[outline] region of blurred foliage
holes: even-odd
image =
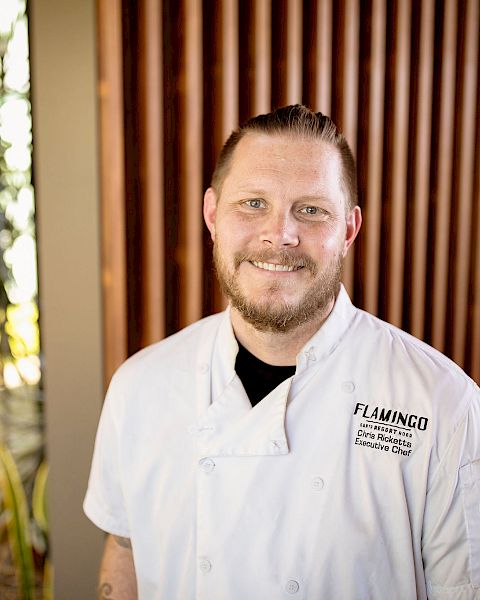
[[[12,455],[6,446],[0,444],[0,490],[2,495],[4,524],[6,528],[13,561],[17,578],[20,597],[24,600],[35,600],[38,596],[36,592],[36,580],[34,546],[32,535],[33,529],[27,497],[19,473]],[[42,530],[44,534],[48,535],[48,524],[46,506],[46,494],[48,471],[46,463],[42,462],[35,477],[33,499],[33,515],[36,526]],[[49,600],[53,597],[52,588],[51,567],[47,558],[44,564],[44,574],[41,592],[43,600]]]
[[[12,455],[5,446],[0,445],[0,488],[2,495],[5,520],[11,552],[18,579],[21,597],[25,600],[34,600],[35,576],[34,563],[30,532],[29,507],[22,483]]]
[[[38,318],[34,207],[34,194],[31,182],[32,128],[31,118],[28,31],[25,0],[0,0],[0,296],[0,506],[0,544],[6,535],[23,598],[33,598],[34,569],[44,565],[47,574],[51,571],[47,561],[48,533],[45,500],[47,472],[44,465],[43,422],[43,408],[40,369],[40,350]],[[50,576],[46,577],[45,597],[51,598]]]

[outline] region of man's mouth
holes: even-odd
[[[271,263],[255,261],[250,261],[254,266],[261,269],[270,271],[291,272],[298,270],[303,268],[303,266],[283,265]]]

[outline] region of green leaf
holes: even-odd
[[[23,600],[34,600],[34,581],[35,577],[33,557],[29,529],[29,517],[28,506],[23,486],[17,468],[10,452],[4,445],[0,444],[0,487],[3,497],[3,504],[8,515],[7,526],[9,543]]]
[[[45,559],[43,582],[43,600],[53,600],[53,567],[50,562],[48,558]]]
[[[47,535],[48,529],[48,520],[46,496],[46,489],[49,469],[47,464],[44,460],[39,466],[36,475],[34,483],[32,499],[32,509],[34,518],[40,528],[45,535]]]

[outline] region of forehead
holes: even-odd
[[[240,141],[234,150],[223,186],[224,191],[234,188],[248,188],[254,185],[261,188],[272,185],[297,188],[298,192],[340,194],[342,169],[339,152],[334,146],[325,141],[303,137],[292,134],[266,134],[249,132]]]

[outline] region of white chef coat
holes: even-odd
[[[480,598],[480,404],[478,387],[449,359],[407,334],[354,307],[342,287],[331,315],[298,355],[296,372],[253,408],[234,369],[237,346],[228,311],[207,318],[129,358],[112,379],[100,422],[84,509],[96,526],[113,534],[131,538],[140,600],[402,600],[432,598],[455,600]]]

